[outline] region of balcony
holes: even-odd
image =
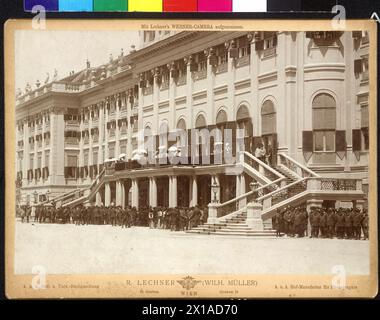
[[[236,60],[236,68],[244,67],[245,66],[250,65],[250,57],[251,57],[250,55],[246,55],[241,57]]]
[[[184,75],[179,76],[177,82],[177,86],[182,86],[186,85],[187,81],[187,76],[186,74]]]
[[[207,69],[202,70],[193,72],[193,81],[197,81],[202,80],[207,78]]]
[[[78,121],[70,120],[66,120],[65,123],[65,129],[67,130],[71,130],[75,131],[79,129],[79,123]]]
[[[224,64],[220,64],[216,66],[215,71],[216,74],[220,74],[223,73],[228,72],[228,63],[222,63]]]
[[[144,88],[143,89],[143,95],[147,96],[148,95],[152,95],[153,93],[153,86],[148,87]]]
[[[108,121],[112,121],[115,120],[116,116],[116,113],[113,109],[111,112],[110,110],[108,117]]]
[[[369,81],[369,71],[363,71],[361,78],[361,82],[362,86],[363,84],[367,84]]]
[[[263,58],[268,58],[272,57],[276,55],[276,47],[272,47],[265,49],[263,52]]]
[[[169,82],[162,82],[160,87],[160,91],[164,91],[169,89]]]
[[[122,118],[127,117],[127,108],[122,108],[120,111],[120,117]]]
[[[78,148],[79,144],[79,142],[78,138],[74,137],[66,137],[65,140],[65,147],[71,147]]]

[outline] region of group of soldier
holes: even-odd
[[[357,208],[353,209],[343,208],[338,209],[313,207],[310,208],[310,213],[308,213],[305,207],[290,207],[290,206],[278,211],[272,220],[273,227],[276,228],[277,236],[281,236],[285,234],[290,237],[305,237],[310,233],[309,238],[324,238],[353,239],[358,240],[362,239],[367,240],[369,236],[368,228],[369,224],[369,220],[368,213],[366,209],[361,210]]]
[[[85,225],[106,225],[119,226],[127,228],[134,226],[148,227],[158,229],[168,229],[172,231],[185,231],[207,222],[208,214],[208,209],[197,206],[189,208],[180,207],[172,208],[159,207],[155,208],[149,207],[145,207],[139,208],[128,206],[124,209],[120,206],[109,206],[111,207],[98,206],[86,207],[81,205],[74,208],[63,207],[59,208],[52,206],[46,206],[40,205],[33,208],[29,206],[18,207],[18,214],[23,222],[29,222],[33,220],[36,223],[47,223]]]

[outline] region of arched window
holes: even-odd
[[[195,128],[203,128],[207,126],[207,123],[205,118],[202,114],[198,116],[196,120]]]
[[[275,107],[272,101],[270,100],[266,100],[263,104],[261,111],[262,123],[262,134],[263,136],[267,135],[271,135],[276,133],[276,112]]]
[[[244,129],[245,135],[245,137],[249,137],[252,136],[253,132],[252,131],[252,121],[249,112],[248,107],[245,105],[243,105],[238,109],[236,119],[237,123],[237,127],[240,129]]]
[[[236,119],[238,122],[241,121],[248,119],[250,119],[250,116],[249,111],[246,105],[242,105],[238,110]]]
[[[227,114],[224,110],[220,110],[217,115],[216,119],[216,123],[217,125],[220,124],[226,123],[228,120]]]
[[[177,124],[177,129],[184,130],[186,130],[186,123],[184,119],[180,119]]]
[[[316,96],[313,101],[312,106],[312,110],[313,114],[312,117],[314,137],[314,152],[335,152],[335,141],[336,119],[336,103],[334,98],[330,95],[326,93],[321,93]]]

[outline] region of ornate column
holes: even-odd
[[[89,111],[88,129],[89,139],[89,148],[88,165],[88,169],[94,164],[93,153],[93,141],[91,133],[91,131],[93,127],[93,119],[91,116],[93,110],[93,106],[91,106],[91,108]],[[89,177],[91,176],[88,176],[87,180],[91,181]],[[88,175],[90,174],[90,170],[88,170]]]
[[[133,180],[132,178],[132,207],[134,207],[138,208],[139,204],[139,194],[138,181],[135,177]]]
[[[169,79],[169,108],[170,112],[169,119],[169,130],[176,128],[176,116],[177,118],[175,105],[176,89],[176,85],[175,80],[174,78],[170,76]],[[170,69],[174,62],[171,62],[173,63],[167,65],[170,71]]]
[[[150,206],[154,208],[157,207],[157,184],[156,177],[151,177],[149,180],[149,202]]]
[[[104,112],[105,116],[104,125],[104,149],[105,147],[104,157],[103,161],[104,161],[109,158],[109,131],[107,127],[109,120],[109,111],[111,100],[110,102],[110,97],[107,97],[106,99],[106,103]]]
[[[191,198],[190,196],[191,202],[191,206],[196,207],[194,206],[198,205],[198,187],[197,176],[195,175],[191,177],[190,178],[190,188]]]
[[[215,78],[215,74],[213,70],[213,66],[210,63],[210,59],[214,54],[214,49],[212,48],[208,48],[210,49],[204,51],[204,53],[207,58],[207,105],[210,112],[209,116],[211,116],[212,122],[213,123],[215,123],[216,115],[216,111],[214,105],[214,94]],[[212,152],[212,150],[209,151]]]
[[[23,186],[27,186],[28,176],[27,178],[27,173],[29,169],[30,157],[30,146],[29,144],[30,130],[28,126],[28,120],[24,118],[23,125],[23,142],[24,146],[23,150]]]
[[[116,194],[115,205],[118,206],[122,206],[122,194],[121,185],[121,181],[117,180],[119,181],[116,181]]]
[[[55,185],[62,185],[66,184],[64,175],[65,157],[65,153],[64,149],[65,141],[64,135],[65,129],[65,125],[63,113],[63,110],[53,109],[51,113],[50,120],[50,130],[51,134],[50,145],[49,171],[50,179],[50,184]]]
[[[121,205],[123,209],[126,207],[125,198],[126,200],[125,193],[125,188],[124,181],[121,180],[120,183],[121,189],[120,193],[121,191],[121,203],[122,203]]]
[[[105,199],[104,204],[107,208],[108,207],[111,205],[111,191],[110,184],[111,183],[107,182],[105,184]]]
[[[116,122],[115,137],[116,141],[115,142],[115,146],[114,157],[117,159],[120,153],[120,128],[118,124],[118,120],[120,119],[120,113],[121,101],[121,97],[120,93],[115,96],[116,110]]]
[[[99,104],[99,112],[98,127],[99,131],[98,144],[98,165],[102,164],[104,162],[103,151],[103,146],[104,134],[105,127],[104,129],[105,118],[104,111],[105,107],[104,102],[103,102]]]
[[[177,202],[177,176],[169,176],[169,206],[173,208],[177,207],[178,203]]]
[[[132,130],[131,119],[133,106],[134,102],[133,89],[129,89],[128,92],[126,101],[127,107],[127,145],[126,152],[128,159],[130,159],[132,155]]]

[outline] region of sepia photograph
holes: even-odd
[[[35,30],[25,21],[14,21],[7,26],[6,71],[7,217],[7,284],[11,297],[74,297],[83,295],[89,297],[235,297],[297,296],[371,296],[377,292],[377,250],[376,85],[375,69],[376,28],[368,21],[351,22],[345,30],[334,30],[328,22],[317,21],[304,26],[283,22],[279,26],[249,21],[232,21],[220,32],[220,21],[165,21],[103,22],[104,27],[77,25],[69,29],[55,20],[44,30]]]

